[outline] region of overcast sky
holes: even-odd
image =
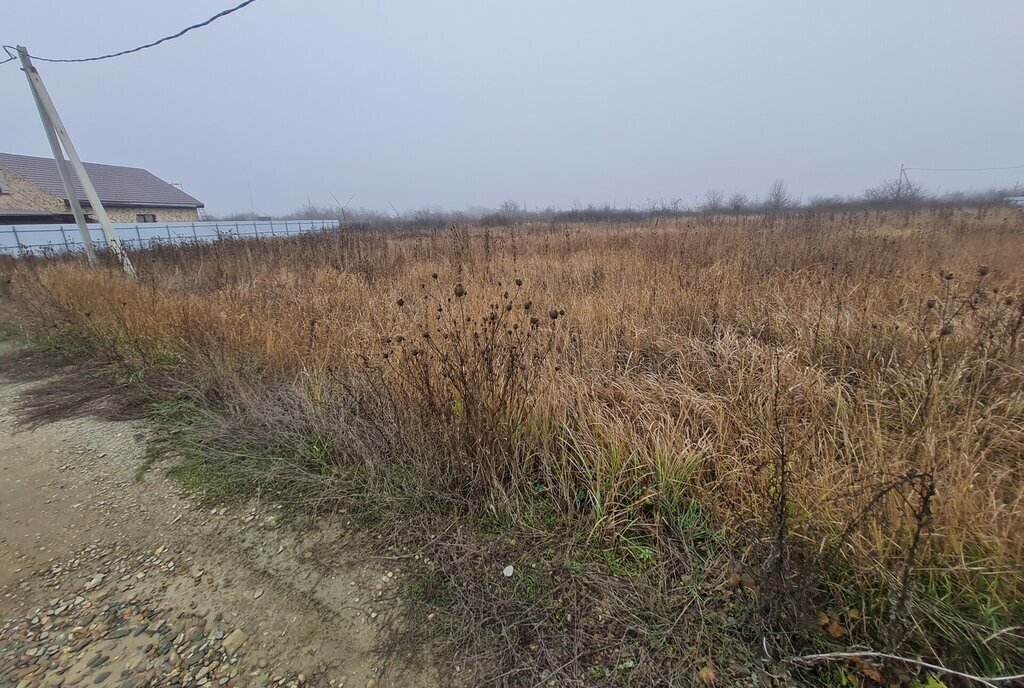
[[[909,167],[982,167],[1024,165],[1024,0],[735,1],[477,0],[260,0],[250,7],[173,42],[131,56],[81,65],[36,64],[82,156],[89,161],[144,167],[204,201],[211,212],[248,211],[251,191],[257,213],[276,213],[333,199],[372,209],[489,206],[513,198],[531,208],[607,202],[621,206],[666,198],[691,202],[710,187],[761,195],[777,176],[797,195],[851,194]],[[80,57],[132,47],[204,19],[238,0],[0,0],[0,40],[48,57]],[[50,155],[23,73],[12,63],[0,67],[0,151]],[[1024,179],[1023,170],[977,173],[910,172],[931,190],[1009,186]]]

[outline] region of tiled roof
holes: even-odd
[[[144,169],[85,162],[84,165],[102,203],[117,206],[187,207],[192,208],[203,207],[203,203]],[[0,153],[0,166],[30,181],[49,193],[66,200],[67,196],[54,159],[48,158]],[[76,178],[73,181],[80,201],[88,201]]]

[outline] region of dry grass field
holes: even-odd
[[[476,681],[528,685],[551,678],[559,685],[741,685],[789,674],[827,685],[957,685],[949,676],[898,662],[781,662],[794,655],[869,647],[987,677],[1024,672],[1024,213],[1004,209],[682,218],[627,224],[455,227],[438,231],[340,233],[162,248],[135,254],[139,280],[69,259],[11,262],[12,290],[39,346],[114,362],[122,381],[146,392],[157,418],[182,430],[172,439],[178,477],[217,496],[265,494],[307,510],[348,508],[392,546],[426,553],[406,618],[389,642],[394,654],[428,634],[420,617],[440,613],[432,635]]]

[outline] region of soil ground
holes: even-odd
[[[202,505],[165,477],[160,465],[143,473],[147,428],[140,422],[111,422],[88,417],[60,420],[29,428],[18,421],[18,399],[29,383],[0,380],[0,686],[302,686],[426,686],[446,683],[431,673],[389,678],[373,648],[375,633],[390,620],[403,571],[387,559],[373,559],[347,535],[344,516],[304,528],[281,523],[281,510],[273,504],[253,502],[243,506],[212,508]]]

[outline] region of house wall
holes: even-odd
[[[20,209],[46,211],[61,213],[66,212],[65,203],[62,199],[45,191],[31,182],[13,173],[6,169],[2,169],[6,189],[10,193],[0,193],[0,208],[9,209]]]
[[[192,222],[199,221],[198,209],[192,208],[134,207],[122,207],[105,205],[105,210],[113,223],[135,223],[137,214],[155,214],[157,222]]]
[[[45,211],[60,213],[70,212],[70,207],[63,199],[45,191],[31,182],[6,169],[2,169],[5,187],[9,193],[0,193],[0,208]],[[106,210],[112,222],[119,223],[135,223],[138,214],[155,214],[157,222],[190,222],[199,221],[198,209],[192,208],[135,207],[125,207],[105,205]],[[89,205],[83,198],[82,206],[89,214]]]

